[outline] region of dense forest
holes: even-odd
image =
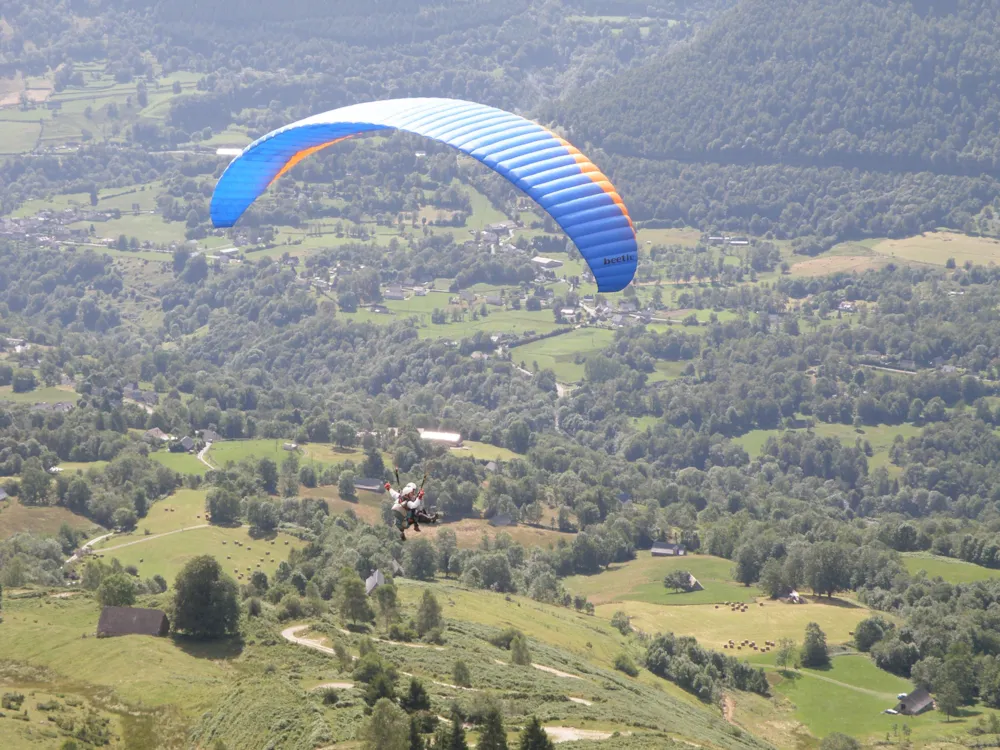
[[[969,220],[997,198],[997,127],[996,56],[987,50],[1000,20],[995,4],[974,0],[955,3],[847,0],[803,3],[787,14],[780,3],[756,0],[735,6],[697,36],[694,42],[587,88],[585,93],[549,106],[576,137],[593,142],[619,158],[613,175],[635,194],[639,218],[677,219],[701,226],[713,220],[791,236],[814,235],[835,240],[919,231],[938,222],[963,229],[974,228]],[[944,210],[930,193],[955,195]],[[697,182],[710,184],[686,197]]]

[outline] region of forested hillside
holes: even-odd
[[[937,222],[960,228],[996,197],[1000,158],[1000,56],[993,41],[1000,29],[1000,7],[984,0],[933,2],[843,0],[798,2],[793,13],[778,0],[748,0],[722,15],[691,43],[589,88],[583,96],[570,97],[559,104],[561,116],[577,137],[588,139],[622,159],[614,172],[635,193],[641,217],[702,223],[736,219],[744,229],[755,216],[754,230],[843,239],[924,228]],[[943,209],[925,192],[947,192],[956,197]],[[714,183],[687,201],[688,183],[700,180]],[[905,203],[914,215],[901,226],[885,217],[907,214]],[[794,185],[797,190],[774,192],[773,183]],[[711,201],[727,203],[725,210],[711,211]]]

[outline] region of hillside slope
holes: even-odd
[[[594,84],[583,95],[570,97],[551,113],[578,141],[596,143],[612,156],[613,171],[639,219],[680,219],[695,225],[729,222],[733,227],[792,236],[810,234],[839,239],[901,233],[942,224],[973,230],[970,220],[997,196],[996,174],[1000,173],[1000,53],[992,43],[1000,27],[1000,7],[985,0],[934,1],[804,0],[790,14],[781,0],[746,0],[713,22],[690,44]]]
[[[578,131],[615,153],[663,158],[709,158],[730,161],[774,161],[796,165],[837,166],[966,174],[994,173],[1000,166],[1000,85],[1000,52],[993,42],[1000,28],[1000,5],[982,0],[960,0],[954,3],[874,2],[870,0],[805,0],[791,14],[780,0],[747,0],[719,19],[691,45],[593,87],[587,95],[569,102]],[[941,11],[925,11],[930,4]]]

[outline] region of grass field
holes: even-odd
[[[786,637],[800,640],[808,622],[817,622],[826,634],[830,644],[847,642],[857,623],[869,615],[868,610],[850,601],[837,599],[830,600],[809,597],[808,604],[794,605],[771,601],[763,602],[764,606],[751,605],[746,613],[734,612],[724,606],[709,604],[678,607],[669,607],[644,602],[626,601],[604,604],[597,607],[597,614],[609,619],[615,610],[621,609],[631,616],[635,626],[649,633],[666,632],[694,636],[704,645],[720,648],[731,639],[739,642],[745,638],[756,641],[777,640]]]
[[[35,148],[41,133],[41,126],[37,123],[19,122],[0,120],[0,154],[13,154],[29,152]]]
[[[282,447],[287,440],[259,439],[250,440],[230,440],[214,443],[205,456],[214,466],[223,467],[230,462],[239,462],[248,458],[259,460],[266,457],[271,459],[280,465],[291,453]],[[357,448],[342,449],[330,443],[309,443],[300,445],[296,452],[301,465],[312,463],[323,465],[342,463],[349,460],[358,463],[365,459],[364,451]],[[383,458],[390,466],[391,457],[383,452]]]
[[[83,683],[111,688],[134,703],[149,706],[169,704],[196,711],[208,710],[231,671],[228,661],[237,654],[228,642],[184,645],[167,638],[133,637],[97,639],[93,636],[101,608],[88,596],[77,596],[66,599],[42,598],[4,601],[4,637],[0,643],[0,656],[50,668],[67,675],[68,686]],[[144,606],[162,605],[161,600],[151,597]]]
[[[145,518],[139,519],[137,531],[132,537],[116,536],[96,546],[95,549],[99,549],[103,546],[112,546],[140,537],[147,528],[151,534],[159,534],[205,523],[205,502],[207,490],[180,489],[170,496],[151,505]]]
[[[250,537],[248,526],[234,528],[210,526],[156,536],[145,537],[141,532],[128,537],[117,536],[107,541],[96,551],[107,559],[116,558],[124,565],[136,565],[142,578],[160,574],[171,584],[179,571],[188,560],[199,555],[210,554],[216,558],[227,574],[238,580],[248,580],[253,570],[261,569],[271,578],[280,561],[286,558],[289,548],[302,546],[302,542],[285,534],[278,534],[275,538],[255,540]]]
[[[170,582],[188,559],[199,554],[213,554],[229,574],[236,577],[240,574],[247,576],[247,566],[256,571],[258,565],[270,576],[280,561],[286,558],[289,548],[300,546],[299,540],[282,533],[270,539],[252,540],[246,527],[224,527],[192,528],[207,524],[205,513],[206,490],[181,489],[169,497],[153,504],[145,518],[139,520],[137,530],[129,534],[118,534],[94,545],[94,551],[108,558],[116,557],[124,564],[135,564],[144,578],[160,573]]]
[[[194,455],[187,453],[172,453],[166,450],[159,450],[149,454],[151,459],[154,460],[172,470],[184,474],[191,474],[204,475],[209,468]]]
[[[469,456],[478,460],[493,461],[508,461],[512,460],[523,459],[524,457],[506,448],[486,443],[482,443],[474,441],[464,441],[462,447],[451,449],[450,453],[452,456],[459,457]]]
[[[602,329],[585,328],[572,331],[566,334],[531,343],[511,350],[512,360],[518,363],[523,361],[528,369],[533,369],[536,361],[540,369],[551,369],[559,382],[572,383],[581,381],[584,376],[584,364],[587,357],[601,352],[610,345],[614,337],[613,331]]]
[[[884,240],[874,245],[874,253],[891,258],[943,266],[949,258],[954,258],[958,267],[967,261],[983,265],[1000,262],[1000,240],[983,237],[973,237],[951,232],[929,232],[918,236],[897,240]]]
[[[67,523],[73,528],[92,532],[91,536],[101,528],[88,519],[74,514],[65,508],[57,506],[45,507],[24,506],[15,498],[9,498],[0,502],[0,539],[5,539],[18,532],[30,532],[42,534],[56,534],[63,523]]]
[[[1000,570],[991,569],[963,561],[920,552],[903,553],[903,561],[908,571],[912,574],[916,574],[921,571],[925,571],[929,578],[939,577],[950,583],[965,583],[996,578],[1000,578]]]
[[[0,401],[8,401],[16,403],[75,403],[80,396],[70,388],[58,387],[42,387],[28,392],[14,393],[11,386],[0,386]]]
[[[897,468],[890,464],[888,453],[897,434],[907,439],[919,435],[923,429],[913,424],[866,426],[858,430],[851,425],[837,424],[830,424],[819,422],[813,428],[813,432],[822,437],[834,437],[846,444],[853,445],[857,439],[868,440],[873,450],[873,456],[869,458],[869,468],[874,469],[883,466],[891,471]],[[781,435],[782,430],[754,430],[735,439],[748,453],[752,459],[760,455],[769,437]]]
[[[575,576],[565,579],[564,584],[571,593],[584,595],[596,605],[624,601],[630,601],[669,605],[693,605],[714,604],[728,601],[751,602],[761,593],[754,587],[745,587],[731,580],[732,562],[725,559],[704,555],[693,555],[677,558],[652,557],[648,551],[639,552],[636,560],[621,564],[614,564],[606,571],[592,576]],[[704,587],[703,592],[679,593],[666,589],[662,582],[667,573],[675,570],[685,570],[693,574]]]
[[[895,704],[897,694],[910,691],[913,686],[906,680],[880,670],[865,655],[844,655],[833,658],[829,668],[780,672],[774,667],[768,667],[776,684],[776,693],[794,703],[792,716],[806,726],[814,736],[821,738],[836,732],[843,732],[863,740],[873,741],[895,733],[895,728],[904,724],[911,728],[913,741],[920,745],[935,742],[945,742],[966,731],[978,717],[997,712],[979,706],[962,708],[960,716],[949,721],[941,711],[930,711],[915,717],[886,715],[881,712]]]

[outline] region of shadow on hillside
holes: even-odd
[[[251,526],[248,531],[248,536],[255,541],[274,541],[277,537],[277,530],[266,531],[254,526]]]
[[[837,597],[815,596],[809,600],[813,603],[822,604],[826,606],[830,606],[849,609],[860,609],[862,606],[855,602],[849,600],[841,599]]]
[[[245,644],[240,636],[214,640],[199,640],[187,636],[174,634],[172,638],[175,645],[187,654],[196,658],[209,659],[234,659],[240,656]]]
[[[345,629],[353,633],[367,635],[372,633],[372,629],[368,625],[360,623],[350,623],[345,626]]]

